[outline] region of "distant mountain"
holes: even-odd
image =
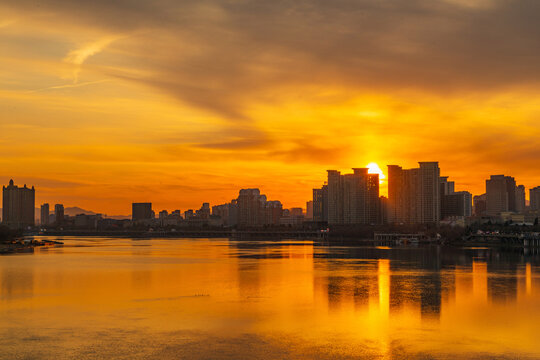
[[[90,215],[95,215],[98,214],[92,211],[83,209],[79,207],[66,207],[64,211],[65,215],[73,216],[81,214]],[[131,216],[125,215],[111,215],[101,214],[106,218],[114,219],[118,220],[131,219]]]
[[[66,215],[73,216],[81,214],[90,215],[94,215],[98,214],[92,211],[86,210],[79,207],[66,207],[64,210],[64,214]]]

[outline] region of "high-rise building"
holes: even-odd
[[[134,221],[149,220],[154,218],[154,214],[152,210],[152,203],[132,203],[132,220]]]
[[[238,208],[238,225],[243,226],[257,226],[262,223],[262,219],[264,216],[264,205],[266,202],[266,196],[260,194],[260,189],[241,189],[237,198]]]
[[[194,218],[195,214],[194,210],[193,209],[189,209],[189,210],[184,211],[184,219],[187,220]]]
[[[441,196],[446,195],[453,194],[455,191],[455,182],[453,181],[448,181],[448,177],[446,176],[444,177],[440,177],[440,186]]]
[[[524,185],[518,185],[515,189],[515,212],[519,213],[523,213],[525,211],[526,201],[526,193]]]
[[[540,185],[536,187],[532,188],[529,190],[530,194],[530,209],[533,210],[540,210]]]
[[[328,209],[327,207],[328,215],[327,214],[329,224],[343,223],[343,196],[341,176],[339,171],[333,170],[328,170],[328,181],[327,185],[328,197]]]
[[[42,204],[40,210],[40,221],[41,225],[47,225],[49,224],[50,208],[48,203],[44,203],[46,204]]]
[[[380,185],[379,174],[367,174],[367,193],[366,214],[367,224],[379,224],[383,223],[383,219],[380,215],[380,208],[381,206],[379,193],[380,189]]]
[[[319,189],[313,189],[313,221],[320,222],[328,222],[328,185],[324,185]]]
[[[516,185],[515,180],[513,177],[501,175],[491,175],[490,179],[486,180],[486,214],[489,216],[494,216],[498,215],[502,212],[512,212],[516,211]]]
[[[267,201],[265,205],[265,225],[274,225],[279,224],[280,220],[280,219],[283,215],[283,207],[281,202],[279,201]]]
[[[35,224],[35,191],[34,187],[28,188],[26,184],[22,187],[15,186],[13,180],[10,181],[8,186],[3,186],[2,218],[3,224],[9,227],[17,229],[21,229]]]
[[[306,202],[306,214],[305,218],[309,220],[312,220],[313,218],[313,201],[311,200]]]
[[[224,226],[229,226],[230,207],[230,203],[220,205],[212,206],[212,215],[220,217]]]
[[[472,193],[465,191],[461,191],[459,192],[455,192],[443,196],[444,200],[442,201],[441,210],[441,218],[444,219],[454,217],[468,217],[472,216]]]
[[[369,174],[367,168],[354,168],[352,174],[346,174],[342,175],[339,171],[333,170],[328,170],[328,224],[375,224],[380,222],[379,211],[379,181],[378,174]],[[314,209],[316,200],[315,196],[319,194],[314,191]]]
[[[484,216],[486,215],[487,205],[487,195],[483,194],[481,195],[474,196],[473,201],[474,215],[479,217]]]
[[[299,207],[294,207],[289,210],[290,212],[290,216],[304,216],[303,209]]]
[[[397,165],[388,165],[388,222],[393,223],[420,224],[439,224],[441,213],[441,200],[440,170],[437,162],[419,162],[420,168],[404,169]]]
[[[379,219],[381,224],[386,224],[388,221],[388,217],[387,219],[388,213],[388,198],[384,196],[380,196],[379,199]]]
[[[158,215],[160,220],[166,219],[168,216],[169,215],[167,210],[163,210],[158,213]]]
[[[203,203],[200,209],[196,211],[196,215],[198,219],[201,219],[208,220],[211,214],[210,205],[209,203]]]
[[[63,204],[55,204],[55,221],[56,225],[62,225],[64,222],[64,208]]]
[[[455,189],[455,183],[452,181],[448,181],[448,177],[440,177],[440,199],[441,203],[440,207],[441,215],[441,220],[444,219],[456,217],[468,217],[472,216],[472,194],[466,191],[456,192]]]
[[[265,195],[260,194],[260,190],[256,188],[252,189],[241,189],[238,197],[234,203],[237,210],[237,224],[242,227],[256,227],[266,225],[277,225],[282,214],[283,210],[281,202],[277,201],[268,201]]]

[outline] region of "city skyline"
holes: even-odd
[[[484,191],[480,194],[473,194],[458,184],[458,192],[454,181],[448,181],[449,176],[442,176],[438,162],[418,162],[419,168],[404,169],[398,165],[387,165],[387,176],[376,163],[369,163],[363,168],[352,168],[354,174],[343,174],[336,170],[327,170],[328,177],[323,186],[311,189],[311,195],[301,206],[285,206],[287,199],[281,199],[276,201],[281,209],[302,209],[311,214],[315,221],[325,221],[336,224],[358,223],[373,224],[386,222],[417,223],[436,223],[449,216],[463,216],[482,215],[495,216],[505,212],[522,213],[526,208],[537,209],[539,186],[529,188],[517,183],[514,177],[498,174],[486,179]],[[132,210],[137,205],[148,205],[150,210],[144,210],[154,218],[160,208],[159,217],[170,210],[174,213],[180,212],[177,201],[171,208],[163,207],[149,198],[142,202],[131,201]],[[49,210],[49,203],[39,201],[39,196],[34,208],[37,214],[41,215]],[[208,199],[199,199],[195,206],[181,207],[193,213],[201,202],[205,205]],[[105,212],[82,209],[77,206],[72,207],[82,212],[108,216]],[[224,202],[212,200],[212,210],[229,204],[229,199]],[[496,179],[502,179],[505,183],[497,188],[490,185]],[[110,215],[114,218],[124,218],[135,214],[129,213]],[[391,192],[394,196],[389,196],[388,181],[392,181]],[[54,213],[59,205],[62,209],[62,218],[64,203],[57,202]],[[244,188],[235,188],[241,192],[252,190]],[[8,188],[13,187],[14,181],[10,179]],[[152,209],[152,204],[156,205],[156,214]],[[491,191],[492,197],[484,198]],[[259,191],[260,185],[252,189]],[[423,209],[430,205],[431,210]],[[336,196],[341,197],[338,204]],[[425,195],[427,190],[432,195]],[[368,196],[369,190],[374,193]],[[334,200],[328,204],[329,198]],[[41,203],[41,210],[37,207]],[[477,201],[484,202],[478,205]],[[267,195],[262,195],[265,200]],[[380,190],[386,188],[386,192]]]
[[[439,161],[447,174],[475,194],[480,193],[485,177],[491,173],[511,174],[527,187],[536,186],[540,164],[538,106],[537,34],[530,16],[539,10],[536,2],[523,2],[517,6],[499,0],[464,0],[371,2],[334,1],[332,5],[300,1],[292,3],[206,1],[202,3],[159,1],[152,6],[140,4],[125,6],[102,1],[66,4],[46,0],[35,6],[26,0],[1,4],[0,32],[2,39],[0,106],[6,116],[0,118],[2,183],[8,182],[7,173],[19,182],[39,184],[44,202],[57,201],[109,213],[126,213],[126,204],[137,195],[168,207],[169,193],[187,194],[180,205],[193,206],[199,198],[229,199],[241,176],[243,187],[260,186],[276,197],[291,199],[291,205],[300,205],[323,178],[325,169],[342,170],[371,163],[413,165],[426,154]]]
[[[130,212],[132,202],[152,202],[157,209],[173,210],[178,208],[187,209],[195,209],[199,207],[201,203],[210,199],[195,196],[191,202],[183,202],[182,199],[186,195],[193,195],[189,193],[196,190],[191,189],[179,191],[177,196],[179,200],[171,199],[167,202],[163,202],[155,201],[150,194],[147,198],[126,199],[125,203],[117,203],[111,202],[106,204],[116,205],[110,209],[120,209],[120,211],[110,211],[104,210],[98,206],[94,208],[86,206],[83,202],[66,202],[49,197],[42,197],[41,192],[41,187],[36,183],[31,184],[40,189],[36,194],[36,204],[55,203],[60,203],[65,206],[80,207],[96,213],[110,214],[112,216],[128,216],[132,213]],[[307,193],[306,198],[294,202],[289,199],[272,195],[275,199],[280,199],[283,203],[284,208],[290,208],[299,207],[306,208],[306,201],[313,200],[313,190],[320,187],[323,182],[327,182],[325,169],[323,180],[314,183],[313,188],[305,189],[301,193]],[[385,166],[380,166],[373,162],[368,163],[364,167],[368,169],[369,174],[378,174],[380,181],[380,195],[388,197],[388,171]],[[478,196],[486,193],[485,181],[489,179],[489,176],[498,175],[503,173],[494,173],[486,176],[481,182],[479,186],[472,186],[472,188],[480,188],[481,190],[477,193],[470,190],[466,183],[461,183],[446,170],[441,174],[451,178],[453,183],[457,183],[456,191],[466,191],[471,192],[473,196]],[[212,204],[218,204],[230,201],[237,193],[240,188],[259,188],[266,193],[270,193],[266,187],[252,183],[252,186],[233,185],[227,192],[232,196],[223,195],[215,199],[211,200]],[[529,190],[539,186],[534,183],[530,186],[524,185],[526,202],[530,202],[530,194]],[[70,194],[60,194],[59,199],[68,198],[74,199]],[[348,172],[352,167],[346,167],[340,172]],[[17,177],[5,177],[10,180],[4,181],[4,184]],[[45,185],[45,192],[49,189]],[[4,177],[0,177],[0,182]],[[188,204],[183,206],[180,204]]]

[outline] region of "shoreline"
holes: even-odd
[[[145,239],[168,238],[184,238],[193,239],[204,238],[213,239],[224,238],[236,241],[275,241],[296,240],[313,241],[314,245],[321,246],[386,246],[396,248],[409,248],[429,246],[474,247],[498,248],[503,249],[529,249],[540,253],[540,246],[526,246],[522,244],[509,244],[495,242],[467,241],[449,241],[445,239],[421,241],[417,243],[402,244],[385,242],[367,238],[358,238],[353,236],[329,235],[321,236],[321,232],[309,231],[235,231],[231,230],[183,231],[168,232],[156,231],[127,231],[123,232],[113,231],[91,231],[69,230],[67,231],[52,231],[37,233],[26,233],[23,237],[45,237],[49,236],[68,237],[102,237]],[[44,244],[34,244],[29,247],[41,246]],[[2,248],[0,244],[0,253],[2,253]]]

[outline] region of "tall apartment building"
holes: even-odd
[[[443,176],[445,177],[440,177],[440,186],[441,196],[446,195],[453,194],[455,191],[455,182],[453,181],[448,181],[448,176]]]
[[[515,212],[522,213],[525,211],[526,201],[526,193],[524,185],[518,185],[515,189]]]
[[[487,205],[487,195],[485,194],[481,194],[483,195],[478,195],[473,197],[473,201],[474,215],[477,216],[484,216],[486,215]]]
[[[28,188],[25,183],[24,187],[19,187],[14,184],[13,180],[10,180],[8,186],[3,186],[2,218],[3,224],[11,228],[19,229],[34,225],[35,221],[35,191],[34,187]]]
[[[486,214],[489,216],[496,216],[503,212],[512,212],[516,211],[516,183],[513,177],[501,175],[491,175],[490,179],[486,180]]]
[[[472,193],[465,191],[461,191],[459,192],[455,192],[451,194],[444,195],[443,200],[441,204],[441,219],[444,219],[454,217],[468,217],[472,216]]]
[[[455,192],[455,183],[452,181],[448,181],[448,177],[440,177],[440,199],[441,203],[440,208],[441,216],[441,220],[453,217],[468,217],[472,216],[472,193],[465,191]]]
[[[224,204],[212,206],[212,215],[215,216],[219,216],[222,220],[224,226],[229,226],[230,207],[230,203],[225,203],[227,204]]]
[[[64,223],[64,216],[65,218],[64,212],[64,208],[63,204],[55,204],[55,221],[56,225],[60,225]]]
[[[369,174],[367,168],[354,168],[352,174],[346,174],[342,175],[339,171],[333,170],[328,170],[328,224],[375,224],[380,222],[379,215],[379,178],[378,174]],[[314,207],[315,205],[315,196],[314,198]]]
[[[132,203],[132,221],[136,221],[147,220],[153,219],[154,217],[152,209],[152,203]]]
[[[420,224],[439,224],[441,213],[440,207],[441,203],[440,169],[437,162],[419,162],[419,168],[405,169],[397,165],[388,165],[388,222],[393,223]]]
[[[538,187],[532,188],[529,190],[530,196],[530,209],[533,210],[540,210],[540,186],[536,186]]]
[[[282,215],[283,209],[281,202],[277,201],[267,201],[266,195],[261,195],[259,189],[256,188],[252,189],[241,189],[238,197],[235,202],[237,209],[237,225],[243,227],[255,227],[267,225],[275,225],[279,224],[279,219]]]
[[[48,225],[49,223],[50,212],[50,208],[48,203],[44,203],[46,204],[42,204],[40,208],[40,224],[43,225]]]
[[[328,197],[328,209],[327,207],[328,214],[327,216],[329,224],[343,223],[343,207],[339,205],[343,203],[343,195],[341,177],[340,172],[335,170],[327,170],[328,181],[327,185]]]
[[[312,220],[313,218],[313,201],[311,200],[306,202],[306,213],[305,218],[309,220]]]
[[[319,189],[313,189],[313,221],[320,222],[328,222],[328,185],[324,185]]]

